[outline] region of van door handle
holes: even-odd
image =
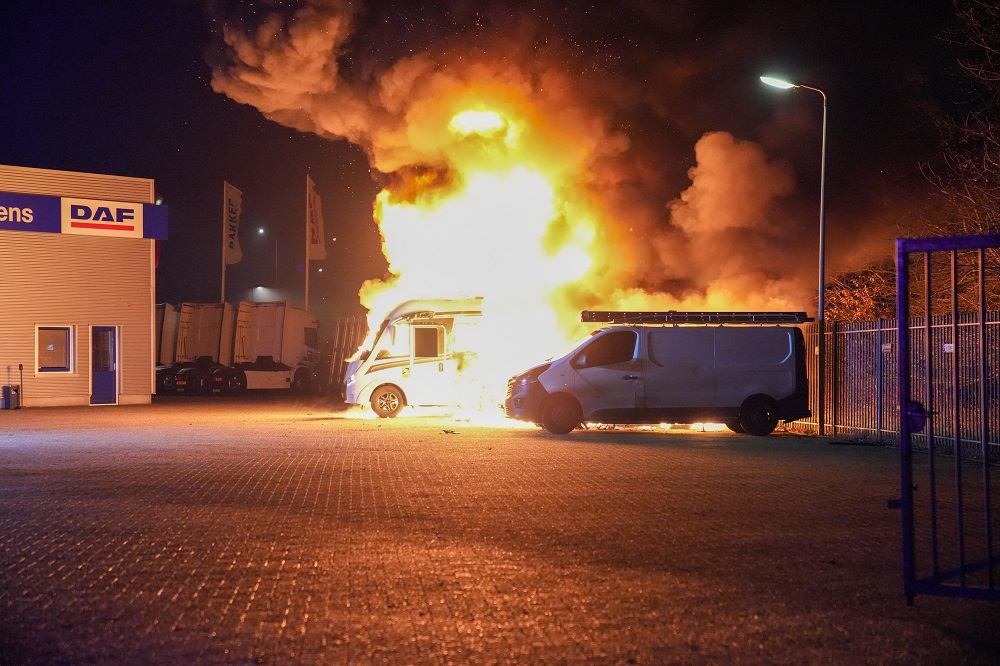
[[[623,379],[627,381],[632,381],[641,379],[641,377],[640,376],[630,375],[625,375],[624,377],[623,375]]]

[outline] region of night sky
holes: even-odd
[[[828,270],[843,270],[890,251],[897,225],[922,204],[928,189],[918,165],[937,154],[939,138],[930,119],[951,109],[954,56],[939,36],[952,18],[948,2],[657,2],[559,2],[543,0],[522,11],[520,2],[362,2],[339,60],[342,78],[356,82],[373,79],[402,58],[428,50],[460,58],[462,50],[487,52],[501,34],[522,34],[540,46],[557,44],[567,72],[607,86],[607,118],[630,139],[629,160],[658,175],[642,195],[666,204],[688,186],[696,141],[708,131],[723,131],[761,145],[769,158],[789,163],[796,184],[786,209],[805,220],[800,247],[814,247],[818,195],[821,98],[810,91],[779,91],[762,86],[757,77],[770,73],[825,90],[829,98],[827,177]],[[357,291],[365,279],[382,277],[386,269],[372,215],[373,197],[390,178],[371,169],[367,146],[301,132],[265,118],[260,111],[212,90],[212,63],[218,63],[223,22],[252,28],[269,10],[291,15],[300,3],[101,2],[76,4],[13,0],[0,9],[0,164],[153,178],[171,216],[157,274],[157,301],[217,301],[219,286],[223,180],[244,191],[243,263],[228,267],[227,299],[247,298],[253,285],[274,286],[277,231],[277,284],[292,300],[301,302],[306,174],[310,173],[323,200],[330,258],[313,266],[311,306],[322,315],[360,313]]]

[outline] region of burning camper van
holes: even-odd
[[[349,404],[369,405],[379,417],[396,417],[404,406],[459,406],[464,396],[462,377],[463,370],[475,360],[476,330],[482,318],[482,298],[460,299],[412,300],[400,304],[388,314],[366,348],[360,351],[349,364],[346,373],[345,401]]]

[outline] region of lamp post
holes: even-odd
[[[277,290],[278,286],[278,242],[277,235],[275,235],[274,242],[274,289]],[[261,227],[258,230],[259,235],[263,236],[265,233],[265,228]]]
[[[818,269],[818,296],[817,319],[818,343],[818,429],[820,437],[825,434],[825,330],[824,307],[825,267],[825,174],[826,152],[827,102],[826,93],[818,88],[805,85],[791,83],[774,77],[761,76],[760,80],[765,84],[783,90],[799,88],[818,92],[822,97],[823,105],[822,128],[820,199]]]

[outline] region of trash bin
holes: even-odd
[[[0,394],[2,398],[2,409],[20,409],[20,385],[4,385]]]

